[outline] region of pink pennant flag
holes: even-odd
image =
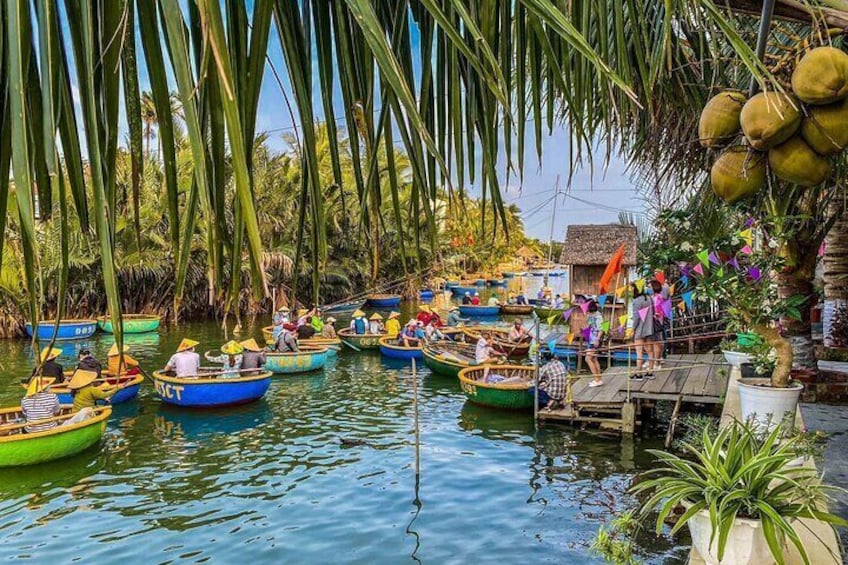
[[[567,322],[572,314],[573,308],[568,308],[570,309],[566,310],[562,313],[564,323],[565,322]]]
[[[739,251],[744,254],[749,255],[753,254],[753,251],[750,245],[746,245]]]
[[[590,303],[588,302],[584,302],[580,304],[580,307],[584,315],[585,314],[586,314],[588,310]]]
[[[698,265],[697,263],[693,269],[693,272],[697,273],[697,274],[702,276],[704,273],[703,266],[699,263]]]
[[[646,318],[651,309],[651,307],[647,307],[640,309],[638,312],[639,315],[641,320],[644,321]]]
[[[822,241],[822,242],[819,247],[818,253],[818,257],[823,257],[826,251],[826,246],[825,241]]]

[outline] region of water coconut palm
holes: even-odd
[[[741,91],[724,91],[711,98],[704,108],[700,117],[698,129],[699,141],[703,147],[711,148],[721,146],[729,142],[741,129],[740,120],[740,115],[747,98]]]
[[[822,106],[812,106],[808,108],[807,115],[802,122],[801,129],[801,135],[808,145],[820,155],[834,155],[840,153],[848,144],[848,98],[836,103]]]
[[[795,184],[808,187],[818,185],[825,181],[831,170],[831,165],[828,160],[817,153],[799,136],[794,136],[784,143],[771,149],[768,154],[769,166],[776,176],[782,179]]]
[[[800,126],[802,118],[801,107],[797,100],[787,95],[774,92],[762,92],[750,98],[741,111],[740,120],[742,129],[751,146],[757,150],[764,151],[782,143],[794,135]]]
[[[817,105],[828,104],[844,99],[848,94],[848,54],[841,49],[827,46],[812,49],[799,61],[792,75],[792,88],[796,96],[805,103]]]
[[[711,184],[713,192],[718,196],[729,203],[733,203],[752,195],[759,191],[766,181],[766,175],[765,156],[761,153],[754,151],[742,146],[736,146],[728,149],[716,160],[711,169]]]

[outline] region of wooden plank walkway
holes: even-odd
[[[715,404],[722,403],[727,386],[729,369],[721,355],[708,354],[670,355],[663,363],[663,368],[654,371],[655,378],[636,381],[629,379],[628,367],[614,366],[604,371],[603,386],[589,387],[592,378],[584,374],[572,384],[573,405],[559,410],[538,412],[541,420],[558,420],[598,422],[602,427],[630,431],[639,423],[637,419],[643,400],[652,401],[663,400],[675,402],[679,399],[685,403],[702,403]]]

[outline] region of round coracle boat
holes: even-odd
[[[385,357],[393,359],[406,360],[410,360],[414,359],[419,360],[423,357],[421,345],[410,347],[400,345],[397,338],[382,337],[379,341],[379,346],[381,354]]]
[[[357,351],[364,350],[375,350],[379,349],[379,340],[386,334],[372,334],[370,333],[358,334],[349,328],[338,331],[338,336],[344,344]]]
[[[154,387],[159,398],[165,403],[184,407],[201,408],[209,408],[249,403],[262,397],[270,386],[272,374],[270,371],[235,372],[225,372],[218,369],[208,369],[195,376],[179,377],[160,371],[153,372]]]
[[[55,325],[55,320],[48,320],[40,321],[37,325],[37,336],[40,341],[49,341],[53,340],[55,334],[55,341],[65,341],[89,338],[94,334],[97,328],[97,321],[90,319],[69,319],[59,321],[58,329]],[[31,323],[26,323],[26,333],[30,338],[35,332]]]
[[[125,334],[138,334],[152,332],[156,331],[160,327],[161,317],[157,315],[147,314],[124,314],[121,319],[122,331]],[[97,323],[101,330],[107,333],[114,333],[111,317],[106,316],[102,316],[97,319]]]
[[[535,367],[531,366],[505,365],[491,365],[480,367],[471,367],[461,370],[458,375],[461,387],[469,401],[489,407],[520,410],[533,409],[534,396],[529,392],[534,381]]]
[[[266,354],[265,369],[275,374],[294,374],[314,371],[322,369],[326,364],[328,356],[328,349],[324,347],[305,345],[301,347],[299,341],[299,351],[295,352],[270,352]]]

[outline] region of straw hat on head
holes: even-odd
[[[454,305],[448,310],[451,311],[458,311],[460,310],[459,306],[455,305]]]
[[[177,349],[177,352],[185,351],[193,348],[201,343],[200,342],[192,339],[184,338],[180,343]]]
[[[76,370],[73,374],[71,381],[67,385],[69,389],[75,390],[80,389],[90,384],[97,379],[97,373],[93,371],[81,370]]]
[[[262,348],[257,343],[255,339],[251,338],[240,342],[240,345],[246,350],[256,352],[262,351]]]
[[[364,317],[365,315],[366,314],[362,311],[358,309],[352,314],[353,319],[354,318]]]
[[[376,321],[382,320],[384,318],[378,313],[374,313],[369,319],[369,320]]]
[[[297,314],[298,317],[301,317],[306,315],[309,311],[309,310],[302,308],[303,309],[298,309]]]
[[[336,322],[336,318],[332,317],[328,317],[325,321],[325,324],[332,324]]]
[[[392,311],[388,316],[388,319],[400,318],[400,313],[396,311]]]
[[[59,357],[62,353],[61,349],[56,348],[44,347],[40,353],[41,363]]]
[[[419,310],[424,312],[426,313],[430,313],[431,311],[430,306],[426,304],[420,306]]]
[[[26,396],[32,396],[44,390],[50,385],[55,382],[55,378],[51,377],[45,377],[37,376],[30,379],[25,395]]]
[[[221,347],[221,351],[226,354],[232,355],[236,355],[241,353],[244,351],[244,347],[239,343],[233,340],[231,340],[225,344]]]
[[[417,320],[413,319],[412,319],[408,321],[407,326],[417,326]]]
[[[118,345],[114,343],[107,353],[107,357],[111,357],[119,355]],[[128,345],[124,344],[122,348],[122,352],[125,353],[129,352],[130,349]]]
[[[277,312],[289,312],[291,311],[289,307],[285,306],[281,306],[281,307],[277,309]]]

